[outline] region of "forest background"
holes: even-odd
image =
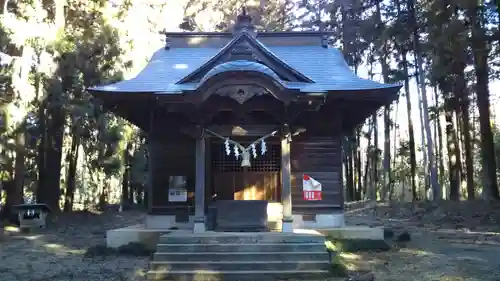
[[[113,204],[144,206],[147,202],[147,135],[123,119],[104,111],[85,88],[133,77],[143,68],[152,54],[164,44],[160,31],[223,31],[229,29],[242,6],[246,5],[257,26],[267,30],[322,30],[335,32],[331,43],[343,51],[347,62],[358,75],[383,82],[402,84],[401,96],[396,102],[383,108],[345,137],[343,143],[344,187],[347,201],[366,199],[409,201],[426,200],[499,200],[500,162],[500,84],[499,79],[500,11],[493,1],[443,0],[229,0],[178,0],[174,1],[146,0],[0,0],[0,165],[1,199],[5,210],[31,196],[57,211],[69,211]]]

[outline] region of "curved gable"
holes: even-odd
[[[227,72],[258,72],[268,76],[278,82],[282,79],[272,70],[268,67],[260,63],[243,60],[238,60],[236,61],[232,61],[221,64],[218,65],[208,72],[200,81],[198,85],[201,85],[211,78],[219,74]]]
[[[200,67],[186,76],[179,80],[176,84],[199,83],[203,77],[218,65],[234,61],[248,61],[264,65],[274,72],[283,81],[291,82],[314,83],[312,79],[303,74],[286,63],[270,51],[261,43],[256,39],[246,33],[242,33],[233,39],[214,56]]]

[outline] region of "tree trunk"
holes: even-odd
[[[39,114],[40,116],[40,127],[42,129],[42,139],[39,147],[40,177],[41,181],[37,190],[37,198],[38,202],[47,204],[53,213],[60,211],[59,201],[60,197],[61,163],[65,117],[60,99],[61,92],[50,92],[47,97],[42,103]],[[54,78],[52,81],[46,81],[49,83],[61,83]]]
[[[369,191],[369,195],[370,195],[369,199],[373,200],[377,200],[377,192],[379,180],[378,171],[379,160],[378,137],[378,126],[377,113],[372,114],[373,122],[373,138],[374,142],[373,147],[371,154],[371,155],[373,159],[371,162],[372,166],[372,181],[371,190]]]
[[[122,178],[122,204],[126,203],[124,204],[132,205],[133,201],[132,190],[131,191],[130,179],[131,157],[130,152],[132,148],[132,140],[129,140],[123,154],[123,159],[125,169]]]
[[[368,136],[366,154],[366,159],[364,171],[363,192],[363,198],[368,200],[369,196],[369,189],[373,183],[373,173],[371,168],[372,166],[371,161],[372,163],[372,155],[373,151],[372,146],[372,136],[373,124],[369,124],[369,131],[367,135]],[[372,121],[373,123],[373,118]]]
[[[420,40],[416,17],[414,0],[407,0],[410,23],[412,29],[416,64],[418,73],[418,81],[422,96],[422,103],[424,114],[424,125],[426,134],[427,146],[426,144],[428,160],[428,169],[430,173],[430,183],[433,194],[433,200],[438,201],[441,199],[441,188],[438,183],[437,170],[435,163],[435,157],[433,149],[433,142],[431,133],[427,99],[427,95],[425,77],[422,64],[423,64],[421,53]]]
[[[417,160],[415,146],[415,131],[413,123],[412,107],[411,103],[410,90],[410,73],[408,70],[408,52],[404,44],[401,48],[401,57],[403,66],[404,78],[404,87],[406,95],[406,111],[408,114],[408,127],[410,155],[410,181],[412,193],[414,196],[417,192]],[[396,1],[396,8],[399,16],[401,16],[401,3],[398,1]]]
[[[59,203],[60,195],[61,161],[62,153],[65,116],[61,103],[60,96],[62,93],[49,92],[47,98],[40,103],[42,104],[39,113],[40,131],[42,135],[39,147],[39,158],[38,160],[40,169],[39,174],[39,184],[37,190],[37,198],[39,202],[47,204],[51,209],[51,211],[56,213],[60,211]],[[54,21],[57,31],[64,29],[65,21],[64,7],[66,0],[54,0],[55,12],[55,16]],[[57,79],[53,79],[48,83],[61,83]],[[41,99],[39,95],[38,99]]]
[[[362,187],[363,189],[362,181],[362,177],[361,156],[361,144],[360,146],[361,130],[359,126],[357,129],[356,127],[356,154],[355,165],[357,176],[357,182],[356,199],[357,201],[362,200]]]
[[[386,201],[390,190],[391,180],[391,169],[390,162],[391,164],[390,137],[391,124],[390,111],[390,105],[386,105],[384,108],[383,118],[384,122],[384,149],[383,166],[384,174],[383,178],[384,182],[380,194],[381,199]],[[385,83],[389,83],[389,76],[390,68],[387,60],[389,57],[389,52],[387,46],[387,42],[385,38],[379,38],[384,40],[381,44],[381,46],[377,46],[382,51],[379,55],[379,59],[382,71],[382,76]],[[382,21],[381,12],[381,1],[376,1],[376,18],[377,24],[381,27],[385,27]]]
[[[370,190],[367,190],[367,198],[371,200],[377,200],[378,178],[379,149],[378,144],[378,118],[376,110],[372,115],[372,121],[369,135],[373,134],[373,146],[368,145],[367,152],[367,163],[371,164],[366,166],[370,168]],[[369,67],[369,76],[372,80],[374,76],[373,68],[373,64],[374,60],[370,58]],[[371,50],[370,57],[374,56],[373,55],[373,50]]]
[[[404,87],[406,95],[406,104],[408,116],[409,143],[410,155],[410,179],[412,194],[416,195],[417,190],[416,175],[416,156],[415,139],[413,119],[412,112],[412,107],[410,95],[410,86],[408,64],[407,56],[407,52],[404,48],[402,51],[402,57],[404,76]]]
[[[426,195],[429,188],[429,179],[428,160],[428,156],[427,152],[425,148],[427,144],[426,140],[425,125],[424,113],[423,106],[423,98],[420,87],[418,86],[417,91],[419,110],[419,120],[421,125],[420,128],[421,145],[422,153],[422,160],[424,168],[423,172],[424,176],[424,194]],[[421,188],[414,194],[415,198],[420,198]]]
[[[469,120],[470,119],[469,108],[469,100],[468,93],[466,88],[466,84],[465,75],[463,71],[459,71],[457,76],[455,84],[456,89],[455,94],[459,97],[459,101],[461,120],[463,128],[462,132],[463,138],[463,146],[465,157],[466,180],[467,186],[467,197],[469,201],[475,199],[474,176],[474,172],[472,150],[472,142],[470,133],[471,131]]]
[[[483,197],[490,199],[500,200],[500,196],[498,188],[496,173],[496,165],[495,154],[491,124],[489,90],[489,76],[488,60],[489,48],[486,43],[485,31],[483,27],[484,15],[483,9],[478,2],[471,1],[467,14],[472,25],[471,32],[472,36],[471,43],[474,60],[474,65],[476,76],[476,83],[477,103],[479,111],[479,118],[481,137],[481,151],[483,171]]]
[[[46,153],[47,143],[47,131],[46,109],[45,111],[47,101],[43,100],[39,102],[38,117],[38,122],[40,134],[39,136],[38,151],[37,155],[38,175],[38,179],[36,192],[36,196],[37,202],[41,203],[45,201],[44,196],[44,187],[48,184],[46,183],[47,177]]]
[[[344,171],[346,183],[346,200],[350,202],[350,201],[354,201],[354,187],[352,179],[352,168],[350,164],[351,163],[350,156],[351,155],[350,150],[350,146],[351,146],[349,138],[348,137],[344,139],[343,153]]]
[[[460,166],[461,160],[460,153],[458,145],[458,139],[456,131],[455,124],[453,118],[456,106],[455,104],[456,102],[449,97],[450,93],[443,93],[446,95],[445,102],[445,113],[446,125],[447,143],[448,161],[449,165],[450,197],[451,200],[458,201],[460,198]]]
[[[52,105],[50,110],[48,110],[50,116],[50,120],[48,123],[47,138],[49,144],[46,151],[47,155],[46,164],[46,178],[45,180],[46,184],[43,188],[43,192],[42,202],[46,204],[51,208],[52,212],[57,212],[60,210],[59,203],[60,195],[61,163],[63,145],[64,123],[65,118],[63,110],[60,106]]]
[[[13,180],[5,180],[7,181],[2,181],[2,188],[4,189],[6,196],[5,205],[1,210],[1,214],[2,218],[10,220],[15,220],[16,216],[16,214],[12,212],[12,206],[17,205],[22,203],[22,198],[16,191],[15,185],[15,181]]]
[[[24,189],[24,174],[25,170],[26,142],[25,121],[19,127],[16,132],[15,139],[15,149],[16,153],[15,162],[14,175],[15,173],[14,184],[14,189],[10,196],[14,196],[11,202],[15,202],[15,204],[19,204],[23,203]]]
[[[436,87],[434,91],[435,95],[437,111],[437,121],[436,119],[437,124],[438,146],[438,151],[437,156],[438,154],[439,168],[439,180],[440,186],[444,186],[445,170],[443,152],[443,137],[441,121],[441,114],[442,110],[439,104],[438,90]]]
[[[350,194],[350,198],[353,202],[354,201],[356,200],[356,196],[354,180],[354,163],[353,154],[354,156],[353,149],[352,138],[349,138],[349,147],[347,159],[348,176],[347,181],[347,186],[349,189]]]
[[[65,196],[64,208],[64,212],[69,212],[73,210],[74,199],[74,195],[76,184],[76,176],[78,160],[79,154],[80,138],[77,134],[73,134],[71,145],[70,153],[68,155],[68,161],[69,165],[67,174],[67,178],[66,182],[67,186]]]

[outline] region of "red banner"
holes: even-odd
[[[303,191],[303,199],[307,201],[311,201],[322,200],[322,192],[320,191]]]

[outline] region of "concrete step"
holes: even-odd
[[[246,244],[242,243],[218,244],[217,243],[211,244],[202,244],[198,243],[192,244],[158,244],[157,248],[157,252],[163,253],[170,252],[184,252],[182,253],[191,252],[296,252],[304,252],[308,251],[315,252],[327,251],[324,242],[319,243],[252,243]]]
[[[184,261],[172,262],[152,261],[150,264],[150,269],[154,271],[200,271],[198,270],[207,271],[229,271],[234,270],[245,271],[280,270],[327,270],[331,268],[330,261],[326,260],[321,262],[315,261],[216,261],[202,262],[196,261],[188,262]]]
[[[243,270],[227,271],[201,271],[197,270],[191,271],[156,271],[152,270],[147,273],[148,280],[155,281],[218,281],[222,280],[229,281],[251,281],[284,280],[292,279],[297,280],[323,280],[328,276],[329,272],[328,270],[266,270],[256,271],[252,270],[248,271]]]
[[[329,260],[329,254],[325,250],[321,252],[245,252],[203,252],[193,253],[188,252],[166,253],[163,252],[154,254],[154,261],[161,262],[181,262],[185,261],[192,262],[205,262],[216,261],[221,262],[225,261],[229,262],[234,261],[240,262],[247,261],[247,262],[254,261],[310,261],[324,262]]]
[[[271,243],[324,243],[325,239],[324,236],[318,235],[285,234],[270,232],[262,234],[248,233],[240,233],[219,235],[215,234],[197,235],[187,235],[169,234],[161,236],[159,240],[159,244],[232,244]]]

